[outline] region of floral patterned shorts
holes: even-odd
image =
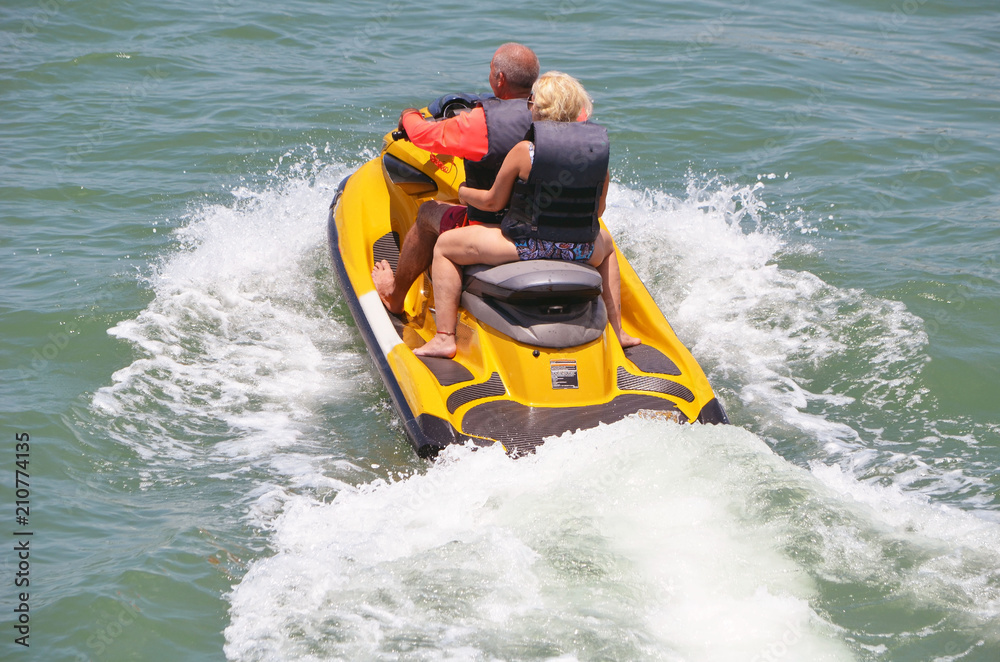
[[[520,260],[553,259],[571,261],[587,261],[591,258],[594,248],[594,242],[579,243],[567,242],[557,242],[535,239],[522,239],[514,242]]]

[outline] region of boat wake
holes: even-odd
[[[994,644],[1000,616],[1000,535],[983,470],[958,458],[941,466],[920,450],[928,437],[973,438],[978,432],[935,420],[933,395],[921,381],[927,340],[920,320],[899,303],[828,284],[807,269],[821,247],[810,245],[814,220],[794,211],[772,212],[765,203],[766,185],[741,186],[693,177],[683,197],[613,185],[604,220],[676,331],[707,372],[735,426],[683,426],[636,418],[559,438],[517,462],[495,449],[451,448],[434,464],[414,458],[338,293],[326,252],[325,211],[338,181],[354,168],[326,162],[315,152],[287,158],[260,190],[234,189],[231,201],[194,207],[175,231],[176,246],[146,276],[152,301],[142,312],[108,331],[130,345],[137,357],[93,397],[92,413],[109,437],[130,450],[145,484],[178,480],[219,480],[243,496],[233,529],[249,525],[265,531],[268,548],[252,557],[232,594],[226,653],[232,659],[660,659],[664,660],[789,659],[832,660],[876,657],[884,642],[946,637],[956,656]]]

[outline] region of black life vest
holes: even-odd
[[[515,182],[508,210],[500,226],[504,235],[513,241],[531,238],[563,242],[593,242],[599,233],[598,206],[608,170],[609,158],[609,142],[606,128],[590,122],[563,122],[542,121],[533,123],[526,139],[534,142],[534,160],[528,180]]]
[[[489,190],[492,186],[507,154],[518,142],[522,141],[531,125],[531,113],[527,105],[526,99],[515,99],[503,100],[495,98],[488,98],[483,101],[488,140],[488,152],[478,161],[465,160],[466,184],[472,188]],[[480,223],[499,224],[505,211],[495,212],[485,211],[469,206],[467,212],[469,219]]]

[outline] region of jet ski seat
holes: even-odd
[[[465,268],[462,305],[473,315],[497,331],[525,344],[549,348],[575,347],[600,338],[607,324],[607,312],[601,296],[602,280],[596,269],[586,264],[559,260],[532,260],[494,266],[476,265]]]

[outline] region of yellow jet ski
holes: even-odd
[[[639,413],[683,422],[728,423],[726,414],[697,362],[679,340],[631,266],[620,252],[622,323],[626,332],[643,340],[641,345],[623,350],[607,321],[598,272],[588,265],[563,261],[540,260],[466,268],[457,332],[458,354],[452,359],[416,357],[412,351],[436,335],[433,285],[427,272],[418,278],[406,295],[404,315],[388,313],[377,293],[371,275],[374,263],[385,259],[396,269],[402,240],[413,225],[419,205],[429,199],[458,203],[457,188],[464,179],[464,165],[460,158],[428,153],[393,132],[385,136],[381,154],[341,181],[331,205],[328,226],[331,254],[342,292],[417,453],[425,458],[454,443],[501,444],[511,454],[530,452],[547,437],[611,422]]]

